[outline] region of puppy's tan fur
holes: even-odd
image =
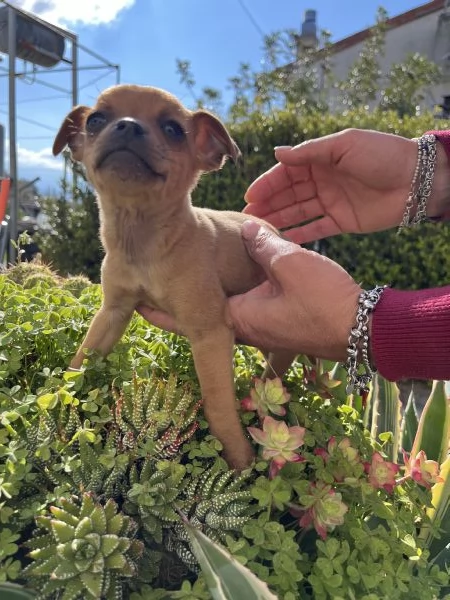
[[[103,303],[91,324],[85,339],[71,363],[72,368],[81,368],[85,348],[94,349],[105,356],[121,337],[137,305],[148,305],[170,313],[190,341],[210,429],[224,445],[225,456],[230,466],[241,470],[252,462],[253,452],[244,434],[236,411],[232,363],[234,335],[226,304],[227,296],[244,292],[263,281],[264,275],[259,267],[249,258],[241,238],[240,227],[246,217],[240,213],[194,208],[189,197],[201,173],[219,169],[227,157],[238,158],[239,150],[220,121],[205,111],[192,112],[183,107],[175,97],[159,89],[130,85],[121,85],[110,88],[100,95],[94,108],[78,106],[66,117],[54,142],[53,152],[56,156],[68,145],[74,159],[83,163],[90,181],[97,191],[100,213],[101,237],[106,253],[101,270]],[[279,357],[280,368],[285,368],[293,357],[289,354]]]

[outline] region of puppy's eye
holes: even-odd
[[[164,122],[161,126],[162,130],[166,136],[172,140],[176,141],[180,141],[185,138],[185,133],[183,129],[175,120],[169,120]]]
[[[90,114],[86,121],[86,130],[90,133],[94,134],[99,132],[103,128],[106,123],[106,116],[102,113],[97,111]]]

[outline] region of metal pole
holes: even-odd
[[[0,178],[4,177],[4,156],[5,138],[4,127],[0,123]]]
[[[9,263],[15,263],[17,256],[17,249],[14,244],[17,243],[18,231],[18,193],[16,141],[16,90],[15,83],[16,43],[16,16],[15,9],[9,5],[8,12],[8,45],[9,67],[9,90],[8,94],[9,110],[9,168],[11,181],[10,204],[9,210],[10,214],[9,229],[10,227],[9,242]]]
[[[77,106],[79,101],[78,96],[78,42],[76,37],[72,41],[72,96],[72,106]],[[72,199],[74,200],[76,196],[77,182],[77,176],[75,168],[72,168]]]

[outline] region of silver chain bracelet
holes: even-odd
[[[407,200],[404,213],[399,227],[398,232],[405,228],[415,226],[427,220],[427,202],[432,190],[436,164],[436,138],[434,134],[426,134],[417,139],[417,161],[411,184],[411,188]],[[411,213],[414,207],[416,205],[415,215],[411,218]]]
[[[427,217],[426,213],[427,207],[427,202],[432,190],[436,164],[436,159],[437,155],[436,150],[436,137],[432,134],[428,134],[421,137],[419,141],[422,143],[423,159],[423,165],[421,170],[416,214],[412,220],[412,226],[426,221]]]
[[[371,381],[376,371],[370,364],[369,355],[369,335],[368,324],[370,315],[379,301],[384,290],[388,286],[377,286],[373,289],[368,291],[362,291],[359,297],[356,318],[356,322],[350,333],[348,340],[347,355],[347,360],[344,366],[347,372],[347,383],[346,392],[348,396],[356,389],[357,393],[367,392]],[[362,363],[357,359],[361,353]]]

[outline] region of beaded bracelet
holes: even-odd
[[[404,211],[403,217],[398,229],[398,232],[405,228],[414,226],[427,221],[427,202],[431,192],[434,178],[436,163],[436,138],[434,134],[425,134],[417,140],[417,161]],[[413,218],[411,215],[413,209],[416,204],[416,209]]]
[[[348,340],[347,355],[347,360],[344,366],[347,372],[347,383],[346,392],[348,396],[356,389],[357,393],[367,392],[371,381],[376,371],[370,364],[369,355],[369,337],[368,324],[370,315],[379,301],[384,290],[388,286],[376,286],[374,289],[361,292],[358,300],[358,304],[356,316],[356,322],[350,333]],[[357,361],[359,353],[361,354],[362,362]]]

